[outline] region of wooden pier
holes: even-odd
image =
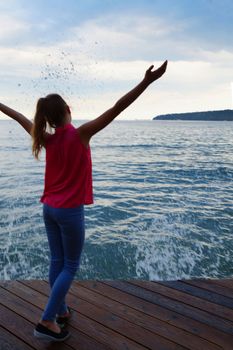
[[[62,343],[46,342],[33,337],[33,330],[41,315],[49,294],[49,285],[47,281],[41,280],[34,280],[0,281],[0,350],[29,350],[34,349],[63,350],[105,350],[109,349],[122,350],[132,349],[137,350],[150,349],[154,350],[191,349],[206,350],[233,349],[233,279],[224,280],[194,280],[188,281],[154,282],[134,280],[126,281],[117,280],[111,281],[75,281],[72,286],[67,297],[67,302],[73,311],[73,316],[68,327],[71,333],[70,339]]]

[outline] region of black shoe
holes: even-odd
[[[59,333],[54,332],[49,329],[41,324],[39,322],[34,330],[34,336],[35,336],[42,339],[50,341],[63,341],[67,339],[70,335],[70,333],[69,332],[65,330],[61,330],[61,332]]]
[[[72,314],[72,312],[69,306],[67,306],[67,309],[69,313],[69,316],[63,316],[65,317],[59,316],[56,318],[56,322],[57,322],[59,326],[63,328],[70,319]]]

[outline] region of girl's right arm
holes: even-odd
[[[153,65],[149,68],[148,68],[146,72],[143,80],[136,86],[116,102],[116,103],[113,107],[109,109],[97,118],[80,126],[77,130],[81,139],[82,143],[87,147],[92,136],[104,128],[110,123],[124,110],[138,98],[147,88],[150,84],[161,77],[165,73],[167,65],[167,61],[165,61],[159,68],[153,71],[152,70],[154,66]]]
[[[30,120],[20,113],[1,103],[0,104],[0,111],[7,115],[8,116],[15,120],[31,135],[33,123]]]

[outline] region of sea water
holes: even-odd
[[[184,278],[204,277],[221,278],[233,276],[233,122],[145,121],[121,121],[117,120],[93,137],[91,144],[92,152],[95,205],[85,206],[86,228],[86,238],[77,279],[129,279],[170,280]],[[1,120],[0,128],[0,279],[31,279],[48,278],[49,258],[48,244],[42,217],[42,206],[39,200],[43,190],[44,162],[44,153],[39,162],[33,159],[31,152],[31,141],[29,136],[16,122]],[[74,121],[75,126],[81,125],[84,121]]]

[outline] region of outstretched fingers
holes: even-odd
[[[168,62],[167,60],[162,64],[161,68],[162,66],[164,70],[166,70]]]
[[[152,70],[154,67],[154,65],[152,65],[147,69],[147,72],[153,71]]]
[[[168,61],[166,60],[158,69],[159,71],[164,72],[166,71]]]
[[[154,65],[151,65],[147,70],[145,74],[145,78],[147,82],[151,83],[156,80],[158,79],[165,73],[167,66],[168,61],[166,60],[160,67],[154,70],[152,70],[154,67]]]
[[[166,70],[168,61],[167,60],[163,62],[163,64],[154,71],[152,72],[152,70],[154,67],[154,65],[151,65],[147,70],[147,72],[151,72],[153,73],[154,72],[159,70],[164,71]]]

